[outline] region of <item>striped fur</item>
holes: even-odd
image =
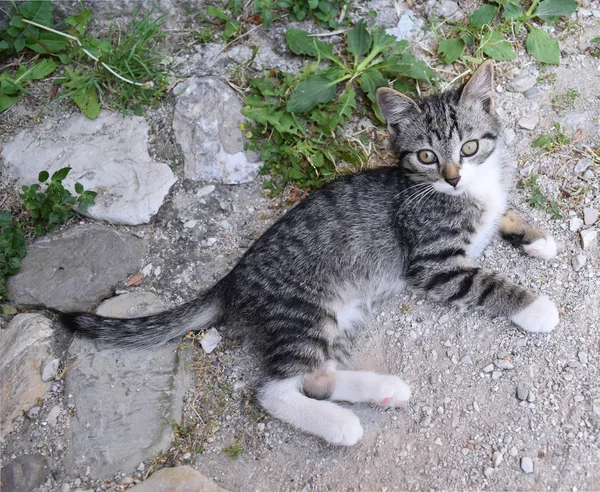
[[[353,413],[326,400],[373,401],[382,406],[399,406],[411,396],[408,386],[395,376],[337,370],[348,363],[356,330],[364,325],[374,304],[406,286],[429,293],[433,298],[468,308],[481,308],[491,316],[507,316],[528,331],[550,331],[559,320],[553,303],[496,273],[475,267],[473,261],[501,225],[506,238],[523,246],[530,239],[551,241],[544,233],[531,231],[522,220],[513,228],[510,213],[505,217],[513,166],[501,138],[502,127],[492,108],[492,66],[486,62],[463,88],[414,101],[389,89],[379,89],[378,100],[390,131],[390,144],[399,160],[397,167],[376,169],[344,177],[313,193],[279,220],[252,246],[229,274],[195,301],[162,314],[134,320],[117,320],[81,313],[63,315],[63,320],[72,330],[120,347],[156,346],[181,336],[188,330],[201,330],[217,323],[232,335],[253,343],[266,375],[258,390],[258,401],[272,414],[333,444],[353,445],[362,435],[362,426]],[[422,164],[418,153],[424,149],[434,153],[437,160],[432,164]],[[469,157],[460,153],[463,144],[476,140],[477,152]]]

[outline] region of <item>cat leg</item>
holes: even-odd
[[[283,379],[272,379],[267,381],[258,389],[257,396],[261,405],[267,412],[301,430],[317,436],[321,437],[331,444],[350,446],[355,444],[363,436],[363,429],[357,416],[351,411],[331,402],[311,398],[300,391],[302,385],[300,377]]]
[[[557,252],[557,246],[554,238],[541,230],[525,221],[514,209],[509,208],[501,220],[499,227],[501,237],[517,247],[522,247],[525,252],[530,255],[544,260],[548,260],[554,257]]]
[[[553,302],[546,296],[538,296],[534,293],[494,272],[467,265],[464,253],[456,251],[456,255],[461,256],[461,262],[457,258],[440,261],[430,255],[414,260],[408,269],[405,279],[411,286],[428,293],[434,298],[470,308],[481,307],[489,316],[505,316],[526,331],[535,333],[552,331],[559,322],[559,313]]]
[[[410,399],[411,391],[408,385],[395,375],[385,375],[372,372],[358,371],[337,371],[335,385],[332,393],[330,399],[336,401],[361,402],[371,402],[383,407],[401,407]]]

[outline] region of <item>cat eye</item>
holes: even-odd
[[[469,141],[463,144],[461,148],[461,155],[464,156],[471,156],[475,154],[478,150],[478,141],[474,140],[473,141]]]
[[[434,152],[433,152],[429,150],[422,150],[417,153],[417,155],[418,159],[424,164],[432,164],[436,162],[437,162],[437,157]]]

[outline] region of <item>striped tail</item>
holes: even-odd
[[[67,329],[86,337],[98,340],[108,346],[130,348],[150,348],[160,346],[172,340],[180,338],[189,331],[199,331],[212,325],[219,323],[222,318],[222,301],[213,289],[189,303],[155,315],[129,319],[104,317],[96,314],[79,312],[67,313],[60,313],[59,320]]]

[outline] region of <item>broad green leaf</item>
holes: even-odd
[[[21,265],[21,261],[19,258],[13,257],[8,260],[8,266],[9,268],[14,270],[18,270]]]
[[[352,85],[350,84],[347,89],[339,98],[336,108],[339,115],[347,119],[352,116],[352,112],[356,107],[356,96],[355,91]]]
[[[52,178],[51,179],[53,182],[60,181],[64,180],[70,171],[72,169],[69,167],[64,167],[57,171],[52,174]]]
[[[336,84],[332,82],[327,78],[321,75],[316,75],[299,84],[289,99],[286,106],[287,111],[291,113],[301,113],[312,110],[317,104],[326,103],[332,100],[335,95],[336,89]]]
[[[560,61],[560,51],[558,41],[550,36],[545,30],[537,29],[532,27],[526,41],[526,47],[528,52],[539,61],[548,64],[559,65]]]
[[[86,116],[91,119],[94,119],[99,115],[100,107],[96,91],[94,87],[90,85],[86,89],[85,91],[78,91],[68,95],[77,105]]]
[[[206,9],[207,14],[211,16],[225,21],[229,20],[229,17],[225,14],[223,9],[219,8],[209,5]]]
[[[552,135],[548,134],[539,137],[535,140],[532,142],[531,146],[534,148],[551,148],[552,146]]]
[[[498,12],[498,8],[491,5],[484,5],[477,10],[469,16],[469,22],[471,26],[476,28],[480,28],[487,24],[490,24]]]
[[[56,69],[58,65],[52,58],[46,58],[41,61],[30,68],[29,73],[26,80],[39,80],[43,79],[50,74]]]
[[[374,68],[371,68],[364,71],[359,78],[359,82],[363,91],[367,94],[367,96],[373,103],[376,99],[376,90],[380,87],[387,86],[387,80],[383,76],[380,71]]]
[[[38,181],[43,182],[47,181],[47,180],[49,177],[49,173],[46,171],[41,171],[38,176]]]
[[[51,26],[52,22],[52,2],[48,0],[39,0],[37,1],[29,1],[21,3],[19,10],[22,16],[27,19],[44,25]]]
[[[2,112],[8,109],[16,104],[21,98],[21,96],[13,97],[0,93],[0,112]]]
[[[598,43],[600,43],[600,37],[595,38],[591,39],[591,42]]]
[[[84,188],[82,184],[77,182],[76,184],[75,182],[75,192],[79,194],[83,193],[84,189]]]
[[[24,36],[22,32],[21,35],[17,38],[14,41],[15,50],[18,52],[22,51],[24,49],[26,42],[25,36]]]
[[[9,49],[9,45],[7,41],[3,40],[0,40],[0,50],[7,50]]]
[[[543,0],[538,6],[534,14],[534,16],[538,17],[546,21],[551,21],[561,16],[568,16],[575,12],[578,5],[577,0]]]
[[[77,15],[66,18],[65,21],[68,24],[76,27],[77,32],[82,36],[84,34],[88,24],[91,19],[92,13],[92,8],[88,8],[83,10]]]
[[[516,4],[509,2],[505,2],[503,10],[503,18],[507,20],[512,20],[519,19],[523,16],[523,12],[520,6]]]
[[[514,59],[515,53],[511,44],[498,32],[494,31],[490,31],[482,37],[481,44],[480,46],[483,52],[494,60],[505,61]]]
[[[28,44],[28,47],[32,50],[38,53],[44,54],[49,53],[55,53],[62,50],[66,47],[68,42],[67,38],[51,32],[42,31],[39,36],[39,42],[35,42],[32,44]]]
[[[316,9],[319,4],[319,0],[308,0],[308,4],[310,9],[312,10]]]
[[[436,75],[434,71],[428,67],[426,63],[421,60],[417,60],[415,56],[407,53],[406,52],[401,59],[394,64],[394,71],[398,72],[407,77],[418,80],[425,80],[428,84],[434,79]]]
[[[366,54],[371,47],[372,39],[366,28],[366,23],[361,19],[347,34],[347,48],[350,53],[354,55],[355,61],[358,60],[358,57]]]
[[[464,50],[465,45],[463,40],[459,38],[455,38],[442,41],[439,45],[438,49],[438,53],[442,58],[443,62],[446,64],[451,64],[455,62],[462,54]]]
[[[286,41],[290,50],[297,55],[306,55],[318,58],[319,54],[328,58],[333,54],[333,44],[319,41],[317,38],[309,36],[307,32],[297,29],[291,29],[286,32]]]

